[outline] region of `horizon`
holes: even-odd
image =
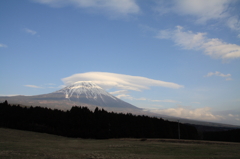
[[[146,109],[150,112],[196,120],[234,125],[240,125],[240,19],[239,12],[240,2],[233,0],[211,0],[204,2],[200,0],[192,1],[186,0],[178,1],[174,0],[170,1],[164,0],[159,1],[153,0],[146,1],[134,0],[115,1],[77,0],[1,0],[0,5],[1,22],[0,31],[0,50],[2,66],[0,72],[2,76],[0,84],[0,96],[17,95],[36,95],[54,92],[75,81],[82,80],[88,80],[94,82],[108,92],[122,100],[140,108]]]

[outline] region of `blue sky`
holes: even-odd
[[[184,0],[180,1],[170,0],[84,0],[0,0],[0,55],[1,69],[0,95],[33,95],[50,93],[76,81],[93,81],[114,95],[134,105],[145,109],[149,111],[178,117],[231,124],[240,125],[240,13],[239,15],[240,1],[234,0],[210,0],[206,1],[196,0]]]

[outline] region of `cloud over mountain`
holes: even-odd
[[[149,89],[149,87],[154,86],[164,87],[176,89],[182,88],[183,86],[175,83],[156,80],[144,77],[127,75],[121,74],[112,73],[104,72],[86,72],[88,73],[83,73],[75,74],[69,77],[64,78],[61,80],[65,83],[63,84],[69,85],[78,81],[91,81],[102,87],[106,89],[115,88],[123,90],[127,90],[140,91],[145,89]]]

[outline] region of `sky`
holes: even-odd
[[[0,72],[1,76],[0,83],[0,96],[27,95],[35,95],[51,93],[77,81],[92,81],[119,98],[147,111],[183,118],[237,125],[240,125],[240,0],[180,0],[58,0],[0,0]]]

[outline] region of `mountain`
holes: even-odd
[[[138,108],[128,103],[123,101],[107,92],[103,89],[97,85],[92,82],[86,81],[80,81],[82,82],[77,82],[72,85],[66,87],[60,90],[53,93],[52,94],[57,96],[58,95],[64,94],[66,99],[67,99],[71,101],[78,102],[90,105],[94,105],[102,107],[108,107],[113,108],[111,107],[120,108],[125,108],[138,109]]]
[[[86,106],[93,109],[97,106],[111,111],[115,110],[122,111],[127,111],[132,110],[136,111],[141,109],[121,100],[107,92],[103,89],[97,85],[90,81],[80,81],[66,87],[62,89],[52,93],[32,96],[20,96],[4,97],[0,97],[0,101],[2,102],[6,100],[11,104],[19,104],[29,106],[40,106],[59,109],[65,110],[69,110],[72,106],[76,105],[77,106]]]
[[[97,107],[102,108],[108,111],[127,113],[130,113],[138,115],[144,115],[151,116],[160,117],[164,119],[172,121],[176,121],[180,120],[181,123],[187,123],[191,124],[218,127],[237,127],[235,126],[217,123],[208,122],[186,119],[177,117],[173,117],[165,115],[162,115],[145,111],[122,100],[114,96],[107,92],[103,89],[92,82],[88,81],[80,81],[66,87],[62,89],[52,93],[32,96],[10,96],[12,97],[4,96],[0,97],[0,102],[7,100],[9,104],[13,104],[27,106],[36,106],[47,107],[53,109],[70,110],[74,106],[85,106],[92,110],[93,110]]]

